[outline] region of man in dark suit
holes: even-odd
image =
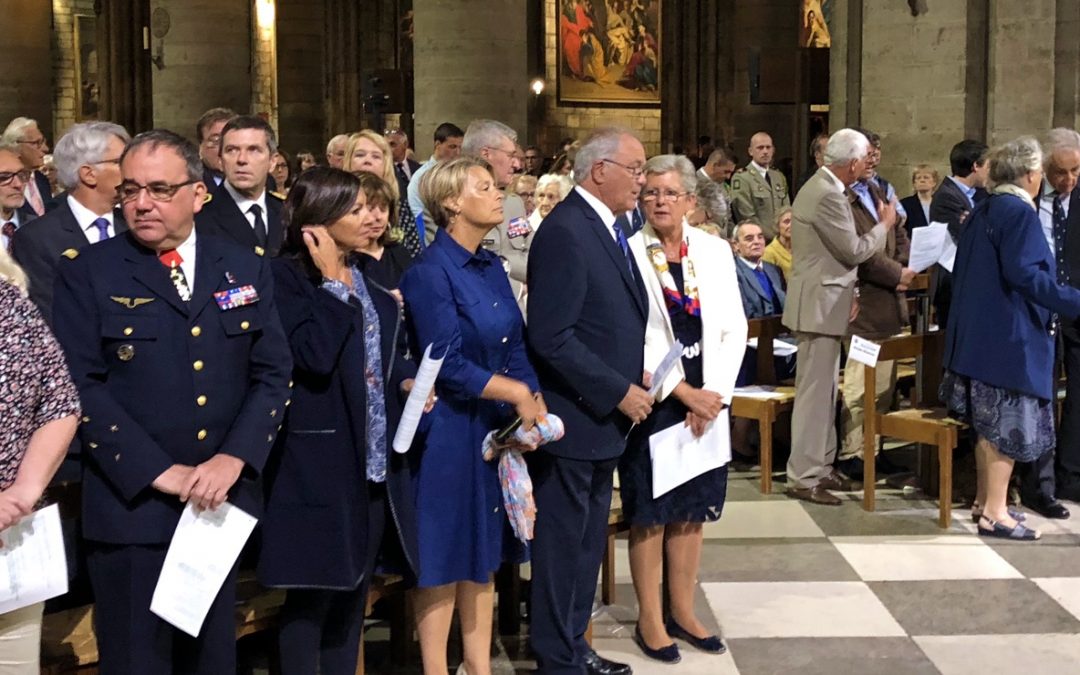
[[[642,145],[629,131],[611,128],[594,131],[583,143],[575,159],[576,188],[549,214],[533,243],[528,266],[528,341],[548,409],[565,421],[566,437],[529,455],[529,463],[538,511],[532,554],[532,603],[531,642],[541,673],[627,674],[631,668],[601,658],[585,641],[604,546],[612,489],[612,476],[632,425],[649,415],[652,399],[644,388],[643,351],[647,310],[644,284],[617,219],[634,209],[645,179],[642,168],[646,159]]]
[[[3,133],[3,141],[17,145],[25,170],[31,171],[31,179],[25,185],[24,192],[27,202],[27,209],[36,216],[42,215],[56,206],[48,179],[41,171],[45,155],[50,151],[47,142],[36,121],[25,117],[17,117],[10,122]]]
[[[199,119],[196,124],[196,137],[199,148],[199,155],[204,167],[203,174],[203,182],[211,193],[223,182],[224,178],[220,153],[222,129],[229,120],[237,115],[232,109],[219,107],[207,110]]]
[[[775,266],[762,260],[765,247],[764,235],[760,227],[752,221],[744,221],[734,228],[733,239],[737,258],[736,273],[745,313],[747,318],[754,318],[783,313],[785,294],[780,270]]]
[[[395,174],[399,187],[399,195],[407,195],[408,186],[413,174],[421,166],[419,162],[409,157],[409,140],[407,134],[399,129],[386,130],[385,138],[390,147]]]
[[[964,221],[979,199],[978,190],[986,186],[989,170],[989,162],[986,157],[988,149],[987,144],[974,140],[964,140],[954,146],[950,154],[951,175],[942,181],[931,202],[929,214],[930,222],[947,222],[949,232],[955,242],[959,240]],[[934,302],[938,325],[943,332],[946,327],[951,299],[951,274],[941,266],[934,266],[932,295]]]
[[[273,256],[281,246],[284,234],[281,219],[283,197],[266,189],[272,158],[277,149],[275,133],[266,121],[256,116],[236,116],[224,125],[221,136],[221,156],[225,179],[212,194],[210,200],[195,218],[200,233],[222,237]]]
[[[86,450],[83,480],[83,525],[90,578],[95,597],[95,624],[102,673],[235,673],[235,565],[214,600],[197,639],[186,636],[149,611],[150,602],[185,501],[199,509],[217,509],[225,500],[258,517],[262,499],[256,483],[281,422],[289,394],[291,356],[275,308],[269,261],[233,243],[195,233],[194,216],[206,200],[201,165],[195,145],[170,131],[154,130],[135,137],[120,161],[123,180],[119,192],[130,231],[61,261],[54,300],[54,324],[83,404],[81,439]]]
[[[28,275],[30,297],[50,324],[54,278],[61,256],[70,256],[85,246],[105,240],[127,229],[121,211],[115,208],[117,188],[121,181],[119,159],[130,137],[124,127],[106,122],[88,122],[73,126],[58,142],[54,152],[59,181],[68,194],[56,208],[27,226],[16,230],[12,254]]]
[[[1021,482],[1020,496],[1023,504],[1046,517],[1061,519],[1070,517],[1069,511],[1057,498],[1080,501],[1080,323],[1063,321],[1058,335],[1056,360],[1065,371],[1066,393],[1058,428],[1058,442],[1054,451],[1045,453],[1033,463],[1021,464],[1017,467]],[[1044,149],[1044,180],[1037,203],[1041,223],[1050,248],[1055,258],[1058,283],[1080,287],[1080,189],[1077,184],[1080,173],[1080,135],[1073,129],[1057,128],[1049,133]]]
[[[16,231],[29,222],[37,217],[33,210],[27,203],[24,191],[27,182],[31,180],[31,173],[24,168],[19,152],[18,146],[0,140],[0,243],[10,254],[12,250],[13,238]]]

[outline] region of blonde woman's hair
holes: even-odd
[[[27,277],[24,271],[15,261],[10,254],[6,251],[4,247],[0,247],[0,278],[19,288],[23,296],[27,297],[28,284]]]
[[[420,196],[426,209],[431,213],[436,226],[444,230],[449,223],[453,214],[443,203],[448,200],[460,196],[464,190],[470,169],[478,167],[491,172],[491,166],[481,158],[469,156],[463,156],[450,161],[437,164],[422,176],[420,186]]]
[[[379,177],[388,184],[396,202],[401,198],[397,181],[393,166],[392,154],[388,143],[382,135],[371,129],[364,129],[349,136],[345,149],[345,153],[343,161],[343,168],[347,171],[352,171],[352,157],[358,142],[362,139],[367,139],[377,146],[383,155],[383,169]]]

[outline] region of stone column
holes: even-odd
[[[0,133],[13,117],[25,116],[35,118],[51,144],[56,141],[53,135],[52,96],[52,52],[50,48],[50,32],[53,19],[51,5],[37,0],[10,0],[0,5],[4,12],[4,38],[0,42],[0,94]]]
[[[988,135],[987,142],[992,145],[1010,140],[1022,134],[1032,134],[1041,138],[1051,126],[1054,118],[1056,0],[1027,0],[1020,4],[1001,0],[993,0],[990,4],[989,62],[989,82],[986,114]],[[1076,36],[1073,32],[1070,40],[1075,48]]]
[[[480,117],[496,119],[514,128],[523,142],[527,137],[527,115],[529,76],[527,67],[526,6],[524,0],[414,0],[414,93],[416,122],[413,143],[420,158],[430,155],[433,131],[441,122],[450,121],[464,129],[471,120]]]

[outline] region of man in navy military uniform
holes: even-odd
[[[256,116],[243,115],[232,118],[224,126],[221,133],[221,160],[225,179],[212,193],[209,201],[196,218],[199,233],[222,237],[273,256],[280,248],[284,238],[281,217],[283,197],[268,190],[267,185],[273,155],[277,150],[275,132],[266,121]]]
[[[203,673],[216,675],[235,672],[235,566],[213,603],[197,639],[181,633],[149,611],[150,601],[184,503],[214,509],[226,501],[258,516],[261,500],[256,484],[288,403],[291,355],[275,308],[269,262],[244,247],[194,231],[194,216],[204,204],[206,190],[196,146],[170,131],[154,130],[135,137],[121,158],[122,182],[118,190],[129,232],[82,250],[77,256],[61,260],[54,297],[53,323],[84,405],[81,434],[84,449],[83,514],[89,573],[96,600],[95,626],[102,673]]]

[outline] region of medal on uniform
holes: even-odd
[[[117,351],[117,357],[122,361],[126,362],[133,359],[135,352],[134,346],[130,344],[122,344]]]
[[[247,285],[223,291],[215,292],[213,297],[221,310],[223,311],[256,303],[259,299],[258,293],[253,285]]]

